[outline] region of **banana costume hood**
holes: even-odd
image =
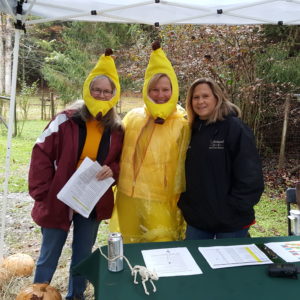
[[[85,81],[83,87],[83,98],[86,105],[89,111],[94,117],[105,116],[110,109],[116,105],[120,98],[120,86],[118,74],[115,64],[114,60],[111,56],[112,52],[113,53],[111,49],[106,49],[105,54],[102,54],[99,59],[98,62]],[[116,87],[113,95],[111,99],[107,101],[98,100],[93,97],[90,92],[90,85],[94,78],[101,75],[104,75],[110,78]]]
[[[161,48],[159,42],[154,42],[152,48],[153,48],[145,74],[143,90],[143,98],[146,106],[149,112],[153,117],[157,123],[162,123],[175,111],[177,102],[178,101],[179,91],[177,78],[174,70],[170,62]],[[149,98],[148,91],[148,87],[150,82],[154,75],[159,73],[167,74],[171,82],[172,88],[172,94],[170,99],[165,103],[161,104],[157,104]]]

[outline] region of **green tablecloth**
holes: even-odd
[[[230,268],[216,269],[212,269],[198,250],[198,246],[208,246],[250,244],[262,245],[263,243],[296,240],[300,240],[300,236],[292,237],[254,238],[236,239],[203,240],[136,244],[124,244],[124,255],[128,258],[132,265],[145,265],[142,257],[141,250],[174,247],[187,247],[204,274],[199,275],[172,277],[163,277],[154,282],[158,291],[147,296],[144,292],[142,284],[135,285],[128,266],[124,260],[124,270],[117,273],[110,272],[107,268],[107,261],[101,255],[99,249],[92,253],[89,257],[74,268],[73,272],[84,275],[88,278],[95,288],[95,300],[124,300],[128,299],[133,300],[138,299],[191,300],[195,299],[212,300],[269,300],[298,299],[300,296],[300,279],[272,278],[267,275],[267,265],[234,267]],[[152,292],[152,288],[149,282],[148,290]],[[105,246],[103,252],[106,253]],[[300,266],[300,262],[296,264]]]

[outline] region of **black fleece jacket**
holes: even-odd
[[[251,130],[238,118],[233,116],[229,116],[223,121],[219,121],[207,125],[206,122],[196,119],[193,126],[191,141],[187,152],[186,163],[186,192],[181,195],[178,205],[182,212],[187,223],[197,228],[211,232],[230,232],[239,230],[252,223],[255,218],[253,206],[259,201],[264,188],[262,169],[261,164],[255,144],[255,140]]]

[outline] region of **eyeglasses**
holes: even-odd
[[[103,94],[105,96],[110,96],[113,92],[109,90],[105,90],[94,88],[96,89],[91,89],[91,93],[92,92],[96,94],[101,94],[99,95]]]

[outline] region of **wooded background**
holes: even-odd
[[[291,172],[299,172],[300,150],[300,26],[267,25],[241,26],[168,25],[157,28],[148,25],[74,22],[53,22],[29,27],[21,39],[19,60],[17,105],[25,112],[20,118],[26,118],[26,110],[30,103],[30,96],[37,96],[45,101],[53,97],[65,105],[81,97],[83,81],[107,47],[113,48],[120,77],[123,95],[139,96],[142,89],[144,72],[151,52],[151,44],[154,40],[159,39],[177,74],[180,88],[180,103],[184,106],[187,87],[198,77],[212,77],[226,90],[230,100],[241,108],[244,120],[254,131],[261,156],[274,159],[275,164],[282,168],[286,163],[291,163]],[[14,29],[10,19],[1,13],[0,22],[0,95],[9,96],[12,58],[13,34]],[[4,108],[7,102],[0,101],[0,116],[5,119]]]

